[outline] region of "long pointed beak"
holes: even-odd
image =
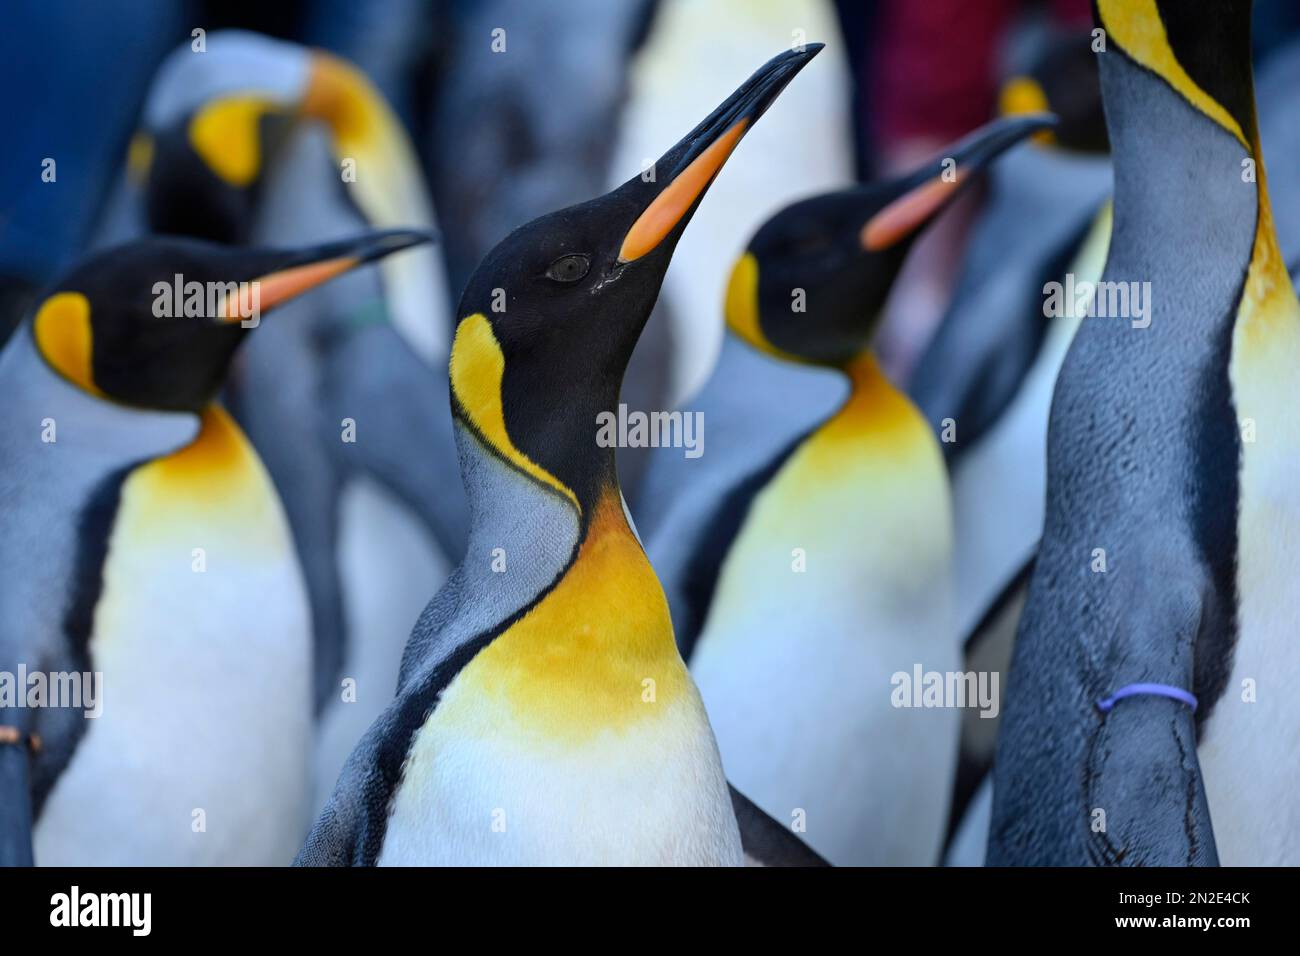
[[[705,193],[738,143],[797,73],[823,48],[824,44],[812,43],[799,50],[787,51],[768,61],[703,121],[654,165],[655,179],[662,181],[624,238],[620,248],[619,262],[631,262],[656,249],[671,235],[679,235]],[[645,180],[641,177],[631,181],[626,188],[638,189]]]
[[[252,307],[265,311],[290,300],[350,270],[420,244],[435,240],[431,232],[412,230],[387,230],[368,233],[355,238],[332,242],[299,250],[275,254],[275,267],[246,286],[242,286],[237,301],[233,300],[227,304],[224,317],[229,321],[239,321],[248,316]],[[252,289],[257,289],[257,301],[252,302]]]
[[[1005,117],[987,124],[949,148],[942,157],[928,164],[902,180],[898,197],[877,211],[862,228],[859,239],[864,250],[875,252],[888,248],[912,236],[955,198],[967,184],[1008,149],[1036,132],[1054,127],[1058,120],[1049,112]]]

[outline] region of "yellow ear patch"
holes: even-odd
[[[1235,136],[1246,148],[1252,148],[1239,124],[1226,109],[1201,88],[1187,73],[1173,52],[1155,0],[1097,0],[1102,23],[1107,33],[1133,60],[1156,73],[1193,106]]]
[[[260,97],[246,96],[224,98],[212,102],[199,111],[191,121],[188,132],[190,144],[210,169],[228,184],[240,188],[249,186],[261,170],[261,146],[258,125],[261,116],[278,108],[273,103]]]
[[[453,394],[467,417],[494,449],[524,473],[561,494],[570,501],[580,515],[582,511],[575,494],[557,478],[533,461],[512,442],[506,430],[501,389],[505,364],[504,355],[487,318],[479,312],[460,321],[453,344],[450,361],[450,377]]]
[[[92,365],[92,331],[90,321],[90,304],[85,296],[77,292],[62,292],[51,297],[42,304],[34,319],[34,332],[38,349],[47,362],[64,377],[85,391],[97,396],[104,395],[93,382]]]
[[[802,362],[801,358],[778,348],[769,341],[762,330],[759,320],[758,291],[759,269],[754,253],[747,252],[742,255],[733,268],[727,287],[724,309],[726,322],[731,331],[748,344],[762,352],[787,361]]]
[[[1001,88],[999,96],[999,112],[1005,116],[1009,116],[1050,111],[1050,105],[1046,94],[1039,83],[1030,76],[1016,76],[1007,81]],[[1044,145],[1049,145],[1055,143],[1055,136],[1051,130],[1040,130],[1032,135],[1031,140]]]

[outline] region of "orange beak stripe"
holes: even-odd
[[[256,280],[259,310],[266,310],[292,299],[357,266],[360,262],[354,257],[344,257],[316,262],[271,273]],[[239,321],[251,311],[253,304],[248,286],[241,286],[238,300],[226,303],[224,319],[231,322]]]
[[[951,199],[960,185],[964,176],[959,171],[951,182],[939,178],[930,180],[899,197],[873,215],[860,232],[860,244],[864,250],[873,252],[889,248],[913,233],[933,214]]]
[[[726,131],[687,166],[646,208],[626,235],[618,256],[621,262],[633,261],[653,250],[668,235],[708,186],[727,160],[746,130],[749,119],[741,119]]]

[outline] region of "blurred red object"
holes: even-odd
[[[916,139],[945,143],[979,126],[992,114],[997,90],[997,62],[1003,37],[1016,16],[1037,4],[1009,0],[881,0],[874,44],[872,87],[873,126],[886,155],[899,142]],[[1046,5],[1052,18],[1064,26],[1091,22],[1090,0],[1054,0]]]

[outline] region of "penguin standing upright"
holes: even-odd
[[[738,864],[744,859],[737,820],[704,707],[676,648],[664,595],[625,512],[613,446],[599,439],[601,417],[615,413],[624,370],[680,237],[703,195],[740,139],[821,45],[772,59],[654,165],[654,175],[640,175],[601,198],[548,215],[518,229],[489,254],[465,288],[451,359],[452,402],[473,523],[467,556],[426,609],[407,646],[397,698],[354,750],[298,861],[307,865],[476,863],[533,864],[633,863]]]
[[[243,339],[275,306],[336,275],[428,238],[420,233],[381,233],[297,251],[235,250],[191,239],[145,239],[95,255],[60,280],[0,356],[5,462],[0,471],[3,510],[0,663],[7,671],[103,677],[99,699],[30,708],[17,701],[0,708],[0,747],[29,749],[28,760],[6,752],[1,781],[4,848],[22,860],[21,833],[26,829],[40,865],[287,863],[307,821],[311,719],[309,614],[299,567],[279,500],[253,448],[215,399]]]
[[[776,819],[805,825],[807,842],[834,863],[934,863],[941,835],[957,733],[955,710],[904,711],[895,703],[891,675],[924,670],[956,671],[959,647],[948,617],[950,522],[947,479],[937,441],[918,412],[883,376],[869,348],[875,321],[915,236],[976,174],[1005,150],[1051,121],[1043,116],[1009,119],[985,128],[912,175],[798,202],[763,224],[733,271],[726,306],[729,330],[751,346],[779,359],[836,369],[849,381],[849,394],[841,407],[716,503],[714,512],[682,546],[700,552],[687,568],[717,578],[702,631],[690,659],[734,783]]]
[[[1300,419],[1292,405],[1300,380],[1300,309],[1277,246],[1260,154],[1252,89],[1249,0],[1195,6],[1158,0],[1100,0],[1094,9],[1108,45],[1099,62],[1115,171],[1114,228],[1102,285],[1069,350],[1058,379],[1049,427],[1047,515],[1017,640],[999,737],[988,861],[992,864],[1295,864],[1300,861],[1300,832],[1294,795],[1300,780],[1300,715],[1293,690],[1300,677],[1300,657],[1293,645],[1300,506],[1293,473],[1300,458]]]
[[[230,377],[229,404],[283,494],[312,600],[316,641],[315,678],[321,730],[317,757],[320,800],[327,795],[348,752],[391,697],[405,638],[428,597],[464,549],[468,518],[445,399],[446,288],[436,254],[426,248],[410,250],[287,305],[284,319],[253,340]],[[152,229],[276,247],[337,238],[402,221],[426,228],[434,221],[413,150],[384,99],[357,69],[330,54],[239,31],[213,32],[202,56],[183,46],[164,63],[151,91],[134,153],[133,189]]]

